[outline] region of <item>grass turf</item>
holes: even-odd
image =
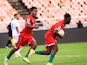
[[[70,43],[62,44],[58,44],[59,50],[56,55],[53,62],[54,65],[87,65],[87,42],[82,42],[78,43],[72,43],[68,44]],[[32,56],[30,60],[31,62],[31,64],[28,64],[22,61],[22,58],[17,58],[13,55],[9,61],[9,65],[46,65],[47,62],[49,58],[49,56],[41,55],[36,55]],[[4,48],[0,48],[0,65],[4,65],[3,61],[4,63],[4,58],[8,53],[11,49],[12,48],[8,49]],[[21,51],[22,56],[24,56],[27,52],[29,48],[27,47],[23,47]],[[38,51],[38,49],[41,50],[45,49],[45,46],[41,45],[38,45],[37,49]]]

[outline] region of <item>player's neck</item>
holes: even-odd
[[[31,12],[30,17],[31,15],[34,19],[34,17]]]

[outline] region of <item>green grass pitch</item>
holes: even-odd
[[[53,61],[53,64],[56,65],[87,65],[87,42],[82,42],[78,43],[72,43],[60,44],[62,43],[58,44],[59,50],[56,55]],[[41,55],[36,55],[32,56],[30,60],[31,64],[28,64],[22,61],[22,58],[17,58],[13,55],[9,61],[9,65],[46,65],[47,62],[49,58],[49,56]],[[4,65],[3,61],[4,63],[4,58],[8,53],[11,49],[12,48],[8,49],[4,48],[0,48],[0,65]],[[29,48],[27,47],[23,47],[21,51],[22,56],[24,56],[27,52]],[[45,46],[43,45],[38,45],[37,49],[41,50],[45,49]]]

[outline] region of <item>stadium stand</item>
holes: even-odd
[[[0,0],[0,34],[2,32],[6,32],[7,30],[7,26],[10,22],[13,17],[14,13],[18,12],[10,5],[10,3],[6,0]],[[24,20],[22,18],[19,20]],[[22,26],[23,26],[23,25],[22,24]]]
[[[10,21],[14,13],[15,11],[16,13],[15,9],[12,8],[10,4],[9,4],[7,0],[0,0],[0,31],[3,31],[1,30],[6,31],[7,29],[6,25],[7,27],[7,25]]]
[[[37,0],[39,1],[35,0],[22,0],[22,1],[25,5],[25,7],[26,5],[28,9],[29,8],[33,6],[39,7],[38,8],[39,12],[37,16],[38,16],[39,19],[43,19],[44,18],[46,20],[49,20],[49,21],[47,21],[51,24],[53,24],[53,21],[51,21],[50,22],[49,17],[51,20],[52,18],[55,19],[62,19],[64,14],[67,12],[71,14],[72,18],[73,18],[71,24],[75,24],[80,20],[83,24],[83,22],[87,22],[87,15],[86,10],[87,12],[87,6],[86,8],[87,4],[86,0],[74,0],[76,1],[72,0]]]
[[[35,6],[38,8],[38,12],[37,17],[38,17],[37,22],[38,20],[42,22],[46,29],[48,28],[57,22],[58,20],[63,19],[63,15],[68,12],[69,13],[71,14],[72,18],[70,26],[66,26],[70,28],[76,27],[75,28],[77,27],[77,22],[78,24],[79,20],[82,22],[84,27],[87,27],[87,0],[37,0],[39,1],[35,0],[0,0],[0,26],[4,27],[2,28],[0,28],[0,31],[6,32],[7,30],[7,28],[6,27],[11,20],[13,16],[13,15],[15,12],[19,12],[21,15],[23,17],[21,21],[23,21],[23,18],[25,18],[28,13],[29,13],[28,10],[30,7]]]
[[[28,10],[26,6],[25,7],[23,2],[22,4],[22,0],[8,0],[8,1],[11,5],[12,7],[16,9],[17,13],[18,11],[22,17],[25,18],[27,14],[28,15],[29,14]]]

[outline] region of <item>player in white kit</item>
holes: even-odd
[[[20,34],[19,29],[19,20],[20,16],[17,12],[16,14],[15,12],[13,20],[11,22],[12,36],[13,38],[15,43],[17,43],[19,34]],[[19,50],[15,52],[15,56],[18,57],[22,57],[20,53],[21,47]]]

